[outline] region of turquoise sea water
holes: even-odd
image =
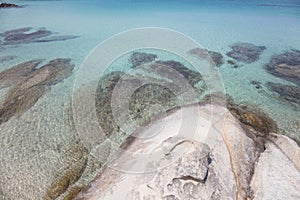
[[[289,119],[297,119],[298,112],[285,105],[257,92],[249,83],[252,79],[263,82],[271,81],[276,82],[286,82],[265,72],[262,66],[269,61],[271,55],[291,49],[300,49],[300,2],[295,0],[278,0],[250,1],[228,0],[215,0],[211,1],[205,0],[173,1],[169,0],[163,1],[128,0],[114,1],[103,0],[81,1],[22,1],[11,1],[27,6],[21,9],[8,9],[0,11],[0,30],[4,31],[10,29],[30,26],[35,28],[44,27],[59,34],[79,35],[79,38],[60,42],[25,44],[0,52],[5,55],[16,55],[17,59],[0,64],[0,68],[4,69],[23,61],[38,58],[50,59],[60,57],[71,57],[77,68],[93,48],[102,41],[117,33],[135,28],[148,27],[156,27],[169,28],[183,33],[197,41],[204,48],[225,54],[229,49],[229,45],[235,42],[248,42],[258,45],[263,45],[268,48],[262,55],[260,61],[235,69],[224,64],[219,70],[225,84],[226,92],[235,97],[236,101],[247,102],[258,105],[269,113],[283,124],[292,123]],[[284,113],[285,118],[280,117]]]
[[[230,45],[236,42],[248,42],[258,45],[262,45],[267,47],[258,61],[251,64],[245,64],[240,68],[234,68],[225,62],[218,70],[223,80],[226,93],[230,94],[236,102],[256,105],[271,116],[278,123],[281,132],[298,139],[300,138],[300,115],[299,110],[277,99],[275,94],[265,88],[260,92],[249,82],[253,80],[265,83],[269,81],[293,85],[291,83],[271,75],[262,68],[269,60],[272,55],[291,49],[300,49],[300,1],[296,0],[203,0],[161,0],[119,0],[115,1],[103,0],[28,1],[19,1],[7,1],[26,6],[18,9],[0,9],[0,32],[11,29],[26,27],[38,28],[43,27],[63,35],[79,35],[79,38],[63,41],[44,43],[35,43],[16,45],[2,49],[0,53],[4,55],[17,56],[13,60],[0,63],[0,71],[13,66],[18,63],[34,59],[44,59],[49,60],[57,58],[71,58],[75,66],[75,72],[72,78],[52,88],[51,92],[45,96],[45,100],[48,104],[47,108],[37,109],[28,114],[27,117],[37,120],[44,121],[44,126],[49,126],[41,128],[46,132],[50,129],[59,130],[56,134],[43,136],[38,133],[24,136],[22,144],[32,151],[37,150],[30,144],[39,141],[42,147],[35,147],[39,150],[53,147],[45,141],[56,141],[55,136],[66,134],[67,130],[60,127],[60,117],[64,116],[64,108],[58,107],[69,102],[72,91],[73,82],[76,77],[76,72],[84,60],[95,47],[101,42],[115,34],[135,28],[150,27],[158,27],[172,29],[187,35],[199,43],[203,48],[222,53],[226,60],[230,59],[225,55],[230,49]],[[114,67],[122,71],[122,67],[128,67],[128,56],[113,63]],[[10,129],[4,125],[0,127],[1,133]],[[174,58],[159,54],[160,58],[166,60]],[[21,128],[11,127],[13,134],[17,130],[22,131],[22,126]],[[39,117],[41,111],[48,113]],[[24,128],[35,130],[31,126]],[[31,139],[38,135],[39,139]]]

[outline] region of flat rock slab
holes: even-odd
[[[250,43],[242,42],[237,42],[239,43],[234,43],[234,44],[230,46],[232,50],[226,53],[226,55],[238,61],[246,63],[252,63],[258,60],[260,56],[266,48],[265,46],[258,46]]]

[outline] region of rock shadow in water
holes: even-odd
[[[56,59],[49,62],[49,63],[39,68],[37,68],[41,61],[31,61],[24,63],[22,63],[14,67],[4,71],[0,73],[0,84],[1,88],[6,87],[11,87],[0,106],[0,124],[1,124],[9,120],[12,116],[18,117],[20,116],[34,105],[38,100],[41,97],[49,90],[51,86],[56,84],[70,76],[73,70],[74,65],[72,64],[70,59]]]

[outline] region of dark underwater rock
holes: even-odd
[[[54,33],[44,28],[42,28],[35,30],[31,27],[22,27],[24,28],[19,28],[5,31],[4,33],[0,34],[3,38],[2,39],[2,46],[5,45],[26,44],[26,43],[43,42],[62,41],[72,39],[79,37],[80,36],[66,35],[53,35]]]
[[[0,56],[0,63],[5,62],[7,62],[15,59],[17,57],[15,56]]]
[[[228,65],[229,64],[234,68],[239,68],[244,66],[242,65],[241,64],[236,62],[232,60],[227,60]]]
[[[218,67],[219,67],[224,64],[223,55],[220,53],[212,51],[208,51],[209,54],[216,65]]]
[[[224,64],[223,55],[220,53],[214,51],[210,51],[205,49],[196,48],[191,50],[187,53],[198,56],[199,57],[204,59],[208,59],[209,55],[211,58],[214,62],[217,67],[219,67]]]
[[[115,122],[111,106],[112,96],[113,91],[116,85],[124,73],[120,72],[113,72],[107,75],[106,75],[99,80],[98,87],[97,86],[95,101],[96,111],[99,123],[103,131],[106,135],[110,135],[111,133],[119,131],[118,125]]]
[[[266,48],[265,46],[257,46],[253,44],[249,43],[241,42],[237,42],[239,43],[234,43],[234,44],[230,46],[232,50],[226,53],[226,55],[238,61],[246,63],[250,63],[254,62],[258,60],[260,56]]]
[[[262,83],[261,82],[252,80],[253,81],[250,81],[251,84],[255,86],[256,89],[261,89],[262,87]]]
[[[78,38],[80,36],[68,35],[63,35],[59,36],[52,36],[44,38],[38,39],[34,42],[47,42],[60,41],[64,41],[66,40]]]
[[[0,3],[0,8],[21,8],[23,7],[15,4],[9,3],[7,3],[3,2],[5,3]]]
[[[284,79],[295,83],[299,85],[300,85],[300,51],[298,50],[291,50],[285,52],[281,54],[273,55],[269,63],[265,65],[265,69],[271,74],[273,75]]]
[[[70,59],[57,59],[49,61],[49,63],[39,68],[36,67],[41,61],[34,61],[23,63],[5,71],[1,73],[2,78],[0,81],[2,87],[12,86],[6,95],[3,101],[0,106],[0,124],[8,121],[11,117],[15,116],[17,117],[21,115],[33,106],[38,100],[41,97],[50,89],[50,86],[54,85],[71,75],[74,65],[72,64]],[[15,79],[16,86],[13,86],[12,85]],[[14,75],[21,75],[19,77]]]
[[[27,62],[21,63],[13,67],[8,69],[1,72],[0,73],[0,89],[7,87],[10,87],[14,85],[18,85],[19,83],[23,81],[30,76],[37,67],[41,62],[41,60],[33,60]]]
[[[175,61],[158,61],[155,63],[164,65],[176,70],[177,71],[193,86],[194,86],[202,80],[202,75],[198,72],[192,70],[188,68],[179,62]],[[172,73],[168,73],[171,74],[172,76]]]
[[[144,64],[149,63],[155,61],[155,60],[157,57],[157,55],[151,54],[149,53],[135,52],[131,54],[129,61],[131,62],[132,66],[133,67],[134,67]]]
[[[9,34],[3,34],[5,35],[4,40],[4,44],[7,45],[17,44],[28,43],[32,42],[37,39],[48,36],[52,34],[52,32],[43,28],[42,28],[38,30],[30,33],[22,32],[19,30],[16,31],[18,32],[11,32],[10,30]]]
[[[281,99],[288,102],[293,105],[300,108],[300,88],[295,86],[290,85],[286,85],[278,83],[268,82],[267,85],[268,89],[279,94]]]
[[[167,111],[184,103],[188,104],[194,101],[194,103],[198,101],[196,97],[190,95],[188,100],[185,99],[188,93],[192,91],[199,95],[206,89],[206,85],[202,84],[203,82],[201,74],[188,68],[179,62],[173,61],[156,61],[142,66],[138,69],[138,73],[134,74],[126,74],[123,72],[113,72],[102,77],[99,81],[96,93],[96,111],[99,122],[105,134],[108,135],[115,133],[124,134],[113,116],[112,105],[113,98],[119,99],[124,98],[128,105],[123,104],[123,100],[121,101],[121,105],[118,105],[118,109],[119,117],[128,124],[134,121],[135,129],[138,126],[148,123],[151,119],[157,115]],[[122,114],[128,111],[129,116],[125,119],[123,119]],[[127,92],[131,94],[127,97],[123,97],[127,95]],[[118,95],[113,97],[113,92]],[[117,87],[123,87],[121,89]]]

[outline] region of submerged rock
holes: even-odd
[[[202,75],[198,72],[192,70],[188,68],[181,63],[176,61],[158,61],[155,63],[164,65],[176,70],[177,71],[193,86],[194,86],[202,80],[203,80]],[[172,71],[171,73],[170,71],[169,74],[173,75]],[[167,72],[166,76],[168,74]]]
[[[0,63],[5,62],[7,62],[15,59],[17,57],[15,56],[1,56],[0,54]]]
[[[39,39],[38,39],[34,42],[48,42],[59,41],[63,41],[77,38],[80,36],[68,35],[62,35],[60,36],[52,36]]]
[[[262,83],[261,82],[252,80],[253,81],[250,81],[251,84],[255,86],[256,89],[261,89],[262,87]]]
[[[0,8],[21,8],[23,7],[15,4],[9,3],[7,3],[3,2],[5,3],[0,3]]]
[[[20,64],[12,68],[0,73],[1,78],[0,83],[1,87],[6,87],[11,86],[11,88],[6,95],[0,105],[0,124],[9,120],[11,117],[15,116],[17,117],[21,115],[33,106],[37,102],[39,98],[43,96],[51,86],[56,84],[71,75],[74,66],[71,64],[70,59],[57,59],[49,61],[49,63],[37,69],[37,67],[40,61],[32,61]]]
[[[224,62],[223,55],[220,53],[214,51],[210,51],[205,49],[196,48],[191,50],[187,53],[198,56],[199,58],[208,59],[209,56],[218,68],[219,67],[224,64]]]
[[[44,28],[41,28],[37,30],[35,30],[31,27],[22,27],[24,28],[19,28],[6,31],[4,33],[0,34],[3,38],[2,41],[3,39],[2,45],[9,45],[22,44],[38,42],[43,42],[62,41],[76,38],[79,36],[65,35],[61,35],[55,36],[53,32],[48,30]]]
[[[20,44],[25,43],[29,43],[33,42],[37,39],[48,36],[52,34],[52,32],[43,28],[37,30],[32,32],[27,33],[27,31],[32,31],[31,30],[31,28],[27,28],[22,29],[16,29],[16,31],[11,30],[7,32],[4,32],[4,37],[3,42],[4,40],[4,45]],[[25,29],[26,31],[24,31]]]
[[[129,61],[131,62],[132,66],[133,67],[134,67],[144,64],[149,63],[155,61],[155,60],[157,57],[157,55],[151,54],[149,53],[135,52],[131,54]]]
[[[232,60],[227,60],[227,63],[230,65],[234,68],[239,68],[243,66],[243,65]]]
[[[115,120],[112,109],[114,108],[116,113],[119,113],[118,116],[122,122],[135,128],[148,122],[155,116],[173,108],[185,104],[194,103],[199,101],[198,96],[192,94],[201,95],[207,87],[203,82],[201,74],[189,69],[179,62],[173,61],[157,61],[139,67],[138,70],[134,70],[126,74],[123,72],[113,72],[102,77],[98,84],[96,95],[96,110],[99,122],[105,134],[110,135],[113,133],[118,133],[123,134],[119,124]],[[118,102],[118,106],[114,106],[113,103],[119,100],[122,102]]]
[[[281,54],[273,55],[269,63],[265,65],[265,69],[271,74],[273,75],[284,79],[295,83],[299,85],[300,85],[300,51],[298,50],[291,50],[285,52]]]
[[[21,63],[15,66],[1,72],[0,75],[0,89],[7,87],[12,87],[10,86],[16,85],[23,81],[30,76],[33,72],[41,62],[41,60],[33,60],[27,62]]]
[[[136,130],[135,139],[126,144],[116,153],[115,157],[90,185],[74,199],[118,199],[121,195],[123,199],[176,199],[180,200],[191,199],[259,199],[267,197],[273,198],[275,194],[281,198],[299,199],[300,193],[297,188],[300,182],[300,163],[299,154],[300,150],[296,143],[284,136],[273,134],[266,136],[263,151],[256,144],[239,125],[239,121],[223,108],[215,105],[193,105],[170,113],[166,117],[158,119],[156,122]],[[200,135],[209,130],[207,137],[203,139]],[[152,137],[145,137],[152,132],[157,133]],[[286,191],[290,191],[288,197]],[[212,115],[215,120],[211,121]]]
[[[272,91],[278,93],[281,99],[288,102],[289,103],[299,108],[300,108],[300,88],[295,86],[290,85],[286,85],[278,83],[268,82],[267,85],[268,89]]]
[[[234,43],[234,44],[230,46],[232,50],[226,53],[226,55],[238,61],[246,63],[250,63],[254,62],[258,60],[260,56],[266,48],[265,46],[257,46],[253,44],[244,42],[237,42],[239,43]]]
[[[220,53],[212,51],[208,51],[209,54],[216,65],[218,67],[219,67],[224,64],[223,55]]]

